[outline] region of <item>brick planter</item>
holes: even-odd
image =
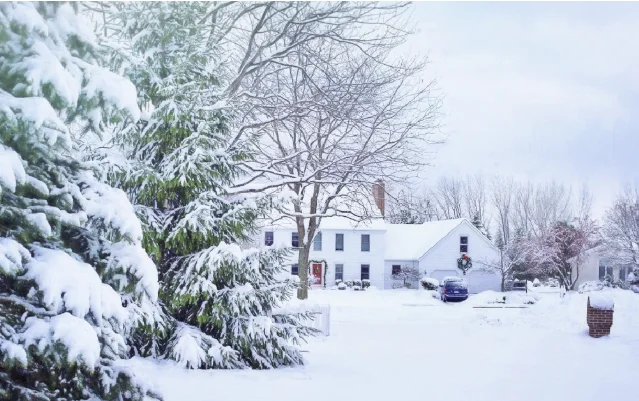
[[[613,316],[614,310],[611,308],[606,308],[604,309],[591,306],[590,297],[588,298],[587,313],[587,321],[589,328],[589,334],[591,337],[598,338],[609,335],[611,327],[613,323]]]

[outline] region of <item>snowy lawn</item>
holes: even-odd
[[[539,302],[526,308],[496,309],[474,308],[483,304],[479,295],[459,304],[444,304],[427,296],[427,292],[405,290],[356,292],[315,290],[310,293],[311,300],[331,305],[331,337],[312,339],[304,348],[308,350],[306,366],[272,371],[187,371],[168,363],[156,364],[139,358],[125,362],[142,377],[154,383],[168,401],[273,400],[281,401],[370,400],[433,400],[494,401],[595,400],[612,399],[619,401],[636,399],[636,375],[639,350],[639,294],[618,290],[611,291],[615,303],[614,324],[609,337],[594,339],[587,336],[586,313],[586,294],[570,293],[563,300],[554,292],[538,292]]]

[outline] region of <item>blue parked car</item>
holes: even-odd
[[[452,301],[465,301],[468,297],[468,288],[466,282],[460,278],[456,277],[445,277],[440,284],[439,290],[441,299],[443,302]]]

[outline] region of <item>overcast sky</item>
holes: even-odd
[[[639,178],[639,3],[422,3],[416,4],[414,16],[419,32],[410,43],[411,51],[429,55],[430,63],[428,77],[437,79],[444,101],[444,131],[449,134],[447,143],[438,150],[433,167],[424,174],[430,181],[442,174],[495,173],[536,180],[556,180],[572,184],[576,191],[583,181],[587,183],[595,195],[597,215],[608,206],[623,183]]]

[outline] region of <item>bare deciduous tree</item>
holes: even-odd
[[[533,254],[533,250],[524,240],[520,242],[514,240],[508,243],[501,244],[500,249],[500,255],[498,259],[494,260],[482,260],[481,263],[487,270],[495,272],[501,277],[501,292],[505,291],[505,284],[507,279],[512,278],[514,273],[518,271],[523,266],[528,263],[530,258]]]
[[[512,211],[513,195],[515,184],[513,178],[498,177],[497,176],[492,180],[491,185],[490,199],[495,215],[495,219],[498,230],[498,239],[500,236],[504,245],[509,245],[512,232],[511,225],[513,217]]]
[[[437,206],[438,214],[440,219],[455,219],[469,216],[464,216],[464,206],[465,202],[464,197],[464,184],[462,180],[452,177],[441,177],[438,181],[433,191],[433,196]]]
[[[431,221],[436,220],[436,211],[434,205],[426,191],[417,192],[413,189],[407,188],[403,188],[395,193],[389,190],[386,195],[386,217],[389,222],[393,224],[421,224],[427,221]]]
[[[255,103],[255,109],[273,117],[268,125],[262,126],[257,162],[250,166],[257,174],[251,179],[268,178],[259,190],[285,186],[293,201],[282,207],[280,213],[295,223],[299,236],[299,266],[307,266],[311,242],[324,217],[341,216],[358,221],[369,219],[373,210],[371,189],[378,179],[388,182],[401,181],[424,166],[424,159],[419,155],[436,129],[439,103],[431,94],[432,83],[423,83],[420,76],[426,65],[422,62],[402,62],[392,65],[387,62],[389,49],[381,48],[365,53],[330,42],[319,42],[291,58],[289,64],[294,65],[271,73],[264,93],[259,93],[260,101]],[[300,281],[307,281],[307,269],[300,268]],[[307,298],[307,289],[303,285],[298,294],[301,299]]]
[[[413,285],[421,279],[421,274],[418,267],[403,265],[400,270],[391,275],[392,280],[397,282],[393,284],[393,288],[413,288]]]
[[[607,256],[621,264],[633,265],[634,269],[639,268],[639,186],[635,185],[627,185],[619,195],[610,209],[606,212],[603,227],[603,238],[608,255]]]

